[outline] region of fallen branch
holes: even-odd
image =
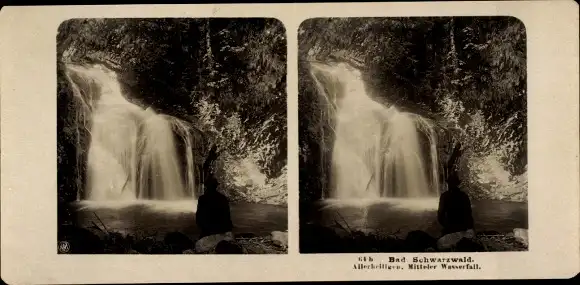
[[[334,220],[335,224],[341,228],[343,230],[349,234],[353,234],[341,224],[337,221],[336,220],[335,218]]]
[[[104,229],[108,236],[109,234],[110,236],[110,233],[103,222],[102,221],[94,211],[93,213],[95,217],[96,217],[103,227]]]
[[[107,232],[102,229],[93,221],[91,221],[92,224],[94,228],[95,228],[102,232],[107,233]]]
[[[340,213],[341,212],[336,211],[336,214],[341,218],[348,229],[350,234],[352,234],[353,231],[352,230],[348,224],[346,220]]]

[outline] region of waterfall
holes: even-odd
[[[67,78],[71,84],[75,98],[81,102],[82,108],[76,112],[83,112],[83,117],[88,119],[77,123],[89,133],[90,139],[89,145],[79,145],[80,150],[88,147],[86,178],[82,199],[93,201],[112,201],[153,200],[174,201],[196,198],[195,170],[193,149],[195,141],[194,130],[190,124],[175,117],[157,113],[150,107],[144,108],[128,101],[124,96],[116,73],[101,65],[84,66],[86,65],[67,64],[66,69]],[[182,143],[184,147],[180,150],[177,143]]]
[[[401,111],[394,106],[383,105],[373,100],[366,91],[366,87],[359,70],[346,63],[328,63],[312,62],[310,70],[324,104],[329,108],[323,112],[330,113],[335,138],[331,154],[331,180],[330,199],[366,199],[389,198],[427,198],[436,197],[439,193],[439,176],[436,134],[433,124],[427,119],[415,114]]]

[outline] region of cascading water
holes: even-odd
[[[418,115],[400,111],[394,106],[385,106],[371,99],[365,90],[365,85],[359,70],[346,63],[325,63],[311,62],[311,73],[319,90],[328,106],[332,118],[335,138],[331,160],[331,184],[330,198],[341,200],[356,199],[401,198],[432,198],[439,194],[439,168],[435,130],[430,121]]]
[[[123,95],[116,73],[101,65],[86,66],[67,64],[67,76],[72,86],[75,97],[82,102],[82,111],[89,122],[79,122],[90,133],[90,142],[88,146],[87,176],[83,199],[93,201],[108,201],[155,200],[172,201],[196,199],[193,150],[194,129],[185,122],[174,117],[156,113],[152,108],[143,108],[128,101]],[[178,153],[177,138],[183,142],[185,154]]]

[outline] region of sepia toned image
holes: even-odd
[[[116,18],[86,19],[69,19],[59,26],[57,40],[57,99],[58,253],[66,254],[287,254],[287,194],[286,33],[283,24],[276,19],[258,18],[239,19],[235,18]]]
[[[571,278],[579,273],[579,203],[579,48],[578,3],[569,1],[414,2],[133,5],[3,6],[0,12],[0,150],[1,156],[0,279],[8,284],[104,284],[311,281],[377,281]]]
[[[298,32],[299,102],[298,106],[299,128],[300,253],[430,252],[528,251],[527,163],[527,111],[526,30],[521,21],[513,17],[405,17],[401,18],[316,18],[303,21]]]

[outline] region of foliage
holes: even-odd
[[[527,167],[521,175],[510,172],[507,166],[516,164],[520,146],[515,136],[522,126],[517,126],[516,118],[520,113],[516,112],[503,123],[494,125],[489,123],[483,116],[481,109],[471,113],[465,113],[465,109],[460,101],[456,101],[446,98],[443,104],[443,113],[449,124],[456,130],[455,134],[461,142],[465,150],[458,169],[463,178],[463,185],[471,196],[478,199],[493,198],[517,200],[527,200]],[[459,124],[459,115],[466,115],[471,119],[463,125]]]
[[[299,110],[301,166],[305,171],[300,173],[301,199],[315,199],[327,190],[327,177],[332,137],[330,130],[332,123],[325,112],[326,107],[314,87],[308,71],[308,62],[313,60],[326,61],[334,57],[361,66],[368,93],[378,102],[386,102],[436,120],[441,125],[455,133],[456,139],[461,141],[467,155],[463,160],[469,161],[463,172],[475,194],[486,194],[480,197],[500,198],[507,195],[495,195],[496,191],[503,192],[496,185],[482,188],[481,184],[500,183],[498,179],[482,179],[483,172],[489,173],[492,163],[502,169],[509,177],[502,187],[514,188],[517,183],[517,192],[526,191],[524,184],[527,161],[526,90],[526,74],[525,27],[518,19],[507,17],[448,17],[444,18],[327,18],[311,19],[303,22],[299,30]],[[316,180],[323,176],[322,183]]]
[[[218,160],[217,175],[226,187],[230,197],[253,202],[267,202],[276,204],[285,203],[287,195],[286,184],[286,167],[285,164],[278,175],[267,176],[269,169],[259,169],[259,165],[267,164],[271,158],[280,155],[280,150],[277,146],[278,137],[272,134],[279,130],[274,115],[269,118],[256,128],[246,128],[246,121],[242,122],[238,113],[234,113],[228,116],[223,114],[217,105],[203,100],[198,103],[199,116],[204,128],[210,133],[219,138],[229,138],[225,140],[216,140],[216,144],[222,149],[226,150]],[[224,123],[220,124],[215,121],[223,119]]]
[[[218,145],[227,165],[239,163],[245,159],[246,152],[258,169],[269,180],[281,179],[286,162],[286,37],[283,25],[275,19],[196,19],[160,18],[156,19],[73,19],[61,23],[57,37],[57,54],[60,75],[66,63],[99,63],[107,65],[118,72],[124,90],[130,101],[143,106],[149,106],[161,113],[169,114],[202,127],[211,142]],[[62,116],[61,127],[70,126],[70,118],[75,111],[70,107],[66,110],[59,110],[59,121]],[[63,145],[79,136],[69,132],[59,135],[59,145]],[[59,97],[59,106],[72,106],[72,97],[63,95]],[[68,92],[64,76],[59,76],[59,94]],[[223,179],[228,179],[234,174],[227,168],[230,174]]]

